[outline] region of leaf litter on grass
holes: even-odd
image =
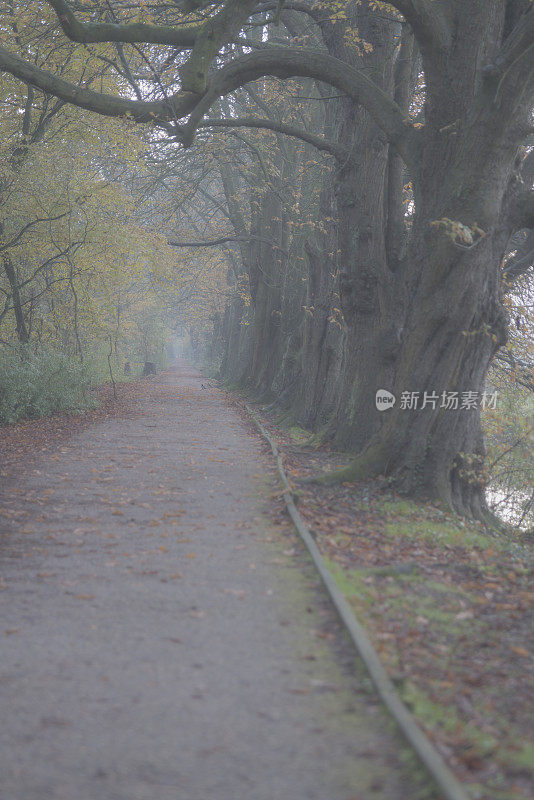
[[[299,511],[311,530],[338,583],[368,633],[401,696],[450,766],[478,800],[517,800],[534,797],[534,738],[531,719],[534,706],[534,646],[532,632],[534,597],[532,545],[519,531],[500,535],[447,514],[433,505],[415,503],[392,494],[384,480],[327,486],[299,483],[300,479],[346,465],[349,456],[333,452],[326,446],[311,450],[300,444],[304,439],[274,425],[273,417],[263,416],[263,421],[278,443],[289,478],[295,485]],[[280,515],[280,502],[273,513]]]

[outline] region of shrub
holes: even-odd
[[[22,346],[0,350],[0,423],[9,423],[21,418],[36,418],[67,410],[86,408],[95,405],[94,400],[87,394],[91,384],[91,377],[85,366],[76,361],[71,357],[51,349]]]

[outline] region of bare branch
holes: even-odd
[[[509,291],[513,288],[514,283],[534,266],[534,230],[530,230],[526,235],[520,235],[518,245],[513,240],[517,237],[512,237],[511,245],[516,251],[515,255],[508,260],[502,271],[503,286]]]
[[[198,126],[215,101],[249,82],[268,76],[284,79],[295,77],[309,77],[332,85],[364,107],[409,166],[417,166],[420,137],[393,99],[379,87],[361,70],[353,67],[319,50],[303,48],[274,47],[239,57],[214,74],[210,85],[202,97],[195,91],[180,91],[163,100],[149,102],[129,99],[99,93],[83,88],[38,68],[0,46],[0,68],[49,94],[53,95],[74,105],[94,111],[105,116],[128,117],[137,122],[155,122],[172,132],[186,146],[191,144]],[[190,120],[185,126],[167,125],[168,121],[183,118],[190,114]]]
[[[514,282],[520,277],[528,272],[534,265],[534,250],[532,250],[524,256],[512,260],[505,268],[502,273],[506,283],[508,285]]]
[[[283,80],[294,77],[308,77],[330,84],[363,106],[381,129],[390,143],[396,148],[407,164],[413,166],[417,164],[419,149],[419,135],[391,97],[379,87],[361,70],[351,66],[319,50],[304,48],[293,49],[275,46],[239,57],[220,70],[214,77],[211,86],[195,107],[187,124],[176,129],[177,136],[185,146],[190,145],[203,117],[216,100],[245,84],[266,76],[278,77]]]
[[[168,240],[167,243],[170,246],[182,248],[197,248],[217,246],[232,242],[244,242],[257,241],[268,245],[287,256],[288,251],[281,247],[279,243],[273,240],[263,237],[251,235],[245,237],[241,236],[231,235],[212,240],[183,242],[179,241],[172,241]]]
[[[229,128],[242,127],[266,129],[299,139],[307,143],[312,145],[320,151],[327,152],[334,156],[339,160],[345,161],[350,154],[346,148],[341,147],[321,136],[317,136],[297,127],[276,121],[252,117],[242,117],[244,118],[224,119],[206,119],[198,125],[201,127],[220,127]]]
[[[82,23],[78,21],[69,4],[64,0],[46,0],[54,10],[66,36],[73,41],[86,44],[101,42],[146,43],[168,45],[182,49],[191,49],[195,43],[200,29],[196,27],[184,28],[137,23],[122,25],[114,23]]]
[[[185,116],[190,113],[198,102],[198,95],[188,92],[178,92],[170,98],[175,114],[170,109],[166,100],[152,101],[136,101],[100,93],[86,89],[39,68],[25,61],[4,48],[0,46],[0,68],[43,91],[73,105],[93,111],[104,116],[117,117],[128,117],[137,122],[143,123],[167,120],[176,116]]]
[[[235,242],[244,241],[244,238],[233,236],[222,237],[214,240],[190,242],[172,241],[167,241],[168,246],[183,248],[192,248],[216,246],[230,242]]]
[[[59,215],[51,217],[42,218],[38,218],[29,222],[23,226],[15,236],[6,243],[0,246],[0,252],[3,252],[11,248],[17,244],[28,230],[41,223],[56,221],[65,217],[70,213],[70,210]]]
[[[33,271],[32,275],[19,284],[19,289],[23,288],[32,282],[42,272],[53,263],[59,260],[70,253],[72,251],[76,252],[82,244],[82,242],[75,241],[69,243],[65,248],[47,259],[43,262]],[[63,276],[60,280],[66,280]],[[22,303],[23,306],[29,300]]]
[[[309,5],[303,2],[287,0],[284,3],[284,10],[304,13],[317,22],[321,21],[324,15],[319,6],[316,6],[313,2]],[[279,5],[278,0],[274,2],[261,2],[258,8],[258,12],[274,11],[278,11]]]
[[[520,359],[515,358],[512,352],[502,348],[495,354],[495,360],[507,368],[512,370],[515,374],[515,379],[520,385],[534,392],[533,368],[533,364]]]

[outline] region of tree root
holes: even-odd
[[[329,472],[323,473],[309,480],[308,482],[326,485],[370,479],[374,478],[384,473],[384,461],[380,447],[369,447],[356,457],[345,467]]]

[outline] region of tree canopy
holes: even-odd
[[[105,3],[53,1],[13,3],[3,15],[0,66],[12,86],[28,86],[26,106],[32,109],[37,89],[50,110],[73,106],[115,119],[117,125],[147,124],[149,147],[160,152],[159,186],[171,178],[174,150],[185,147],[200,155],[188,189],[180,188],[179,238],[168,232],[170,246],[189,244],[188,260],[196,247],[209,244],[229,268],[230,286],[241,287],[223,315],[216,303],[210,312],[226,345],[222,368],[233,373],[244,359],[241,379],[260,392],[272,392],[288,401],[298,419],[313,427],[324,427],[336,442],[355,451],[350,468],[325,479],[342,481],[384,474],[405,491],[440,501],[459,512],[486,518],[486,452],[479,408],[461,404],[453,414],[445,399],[485,393],[489,368],[497,353],[506,361],[510,294],[531,268],[533,208],[530,148],[534,91],[534,10],[530,0],[406,0],[306,0],[134,3],[118,0]],[[399,402],[384,415],[375,405],[376,393],[386,388],[399,398],[418,394],[422,404],[413,408]],[[194,204],[185,212],[185,196],[216,204],[217,224],[209,230],[198,222],[207,212]],[[224,157],[212,159],[212,150],[242,160],[240,171]],[[242,327],[249,327],[249,343],[244,350]],[[314,162],[313,179],[303,166]],[[301,307],[296,325],[290,311]]]

